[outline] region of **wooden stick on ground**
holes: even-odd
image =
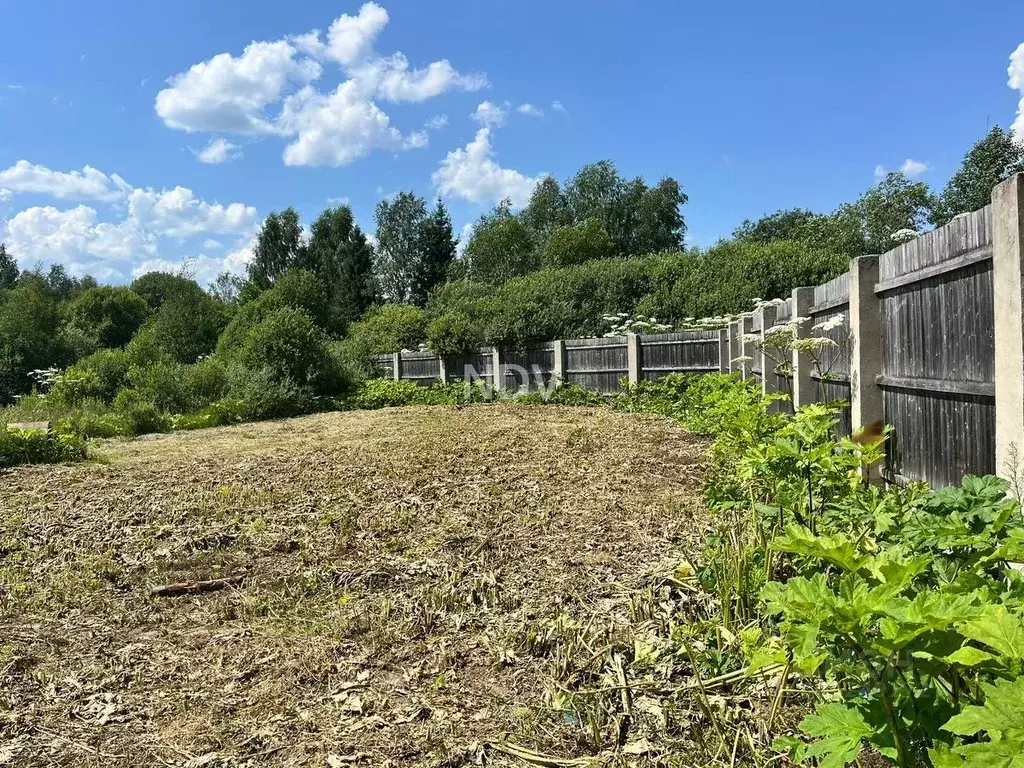
[[[151,588],[151,596],[177,596],[217,591],[229,587],[236,587],[241,586],[245,574],[228,577],[194,582],[187,582],[155,586]]]

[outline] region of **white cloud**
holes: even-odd
[[[1018,141],[1024,143],[1024,43],[1021,43],[1011,55],[1008,70],[1008,83],[1009,87],[1020,92],[1021,99],[1018,105],[1017,115],[1012,127]]]
[[[14,193],[24,193],[45,195],[59,199],[82,200],[94,200],[102,202],[114,202],[125,198],[131,190],[130,185],[119,176],[115,174],[109,176],[88,165],[80,171],[60,172],[20,159],[12,166],[0,172],[0,186]]]
[[[131,271],[131,265],[136,259],[151,260],[161,258],[159,241],[169,239],[181,241],[209,233],[241,236],[247,242],[259,225],[256,208],[239,203],[223,204],[202,200],[189,189],[180,186],[160,191],[149,188],[133,188],[116,175],[108,176],[88,166],[83,172],[62,173],[21,161],[11,168],[18,170],[7,177],[18,182],[19,188],[58,198],[91,196],[102,201],[113,196],[110,190],[117,190],[119,196],[114,201],[115,220],[104,220],[95,208],[80,204],[64,211],[52,206],[35,206],[19,211],[5,222],[0,221],[0,240],[4,240],[23,265],[39,261],[60,261],[81,273],[89,272],[99,278],[124,274],[111,263],[125,262],[125,271]],[[208,239],[204,245],[210,250],[221,247],[219,241]]]
[[[488,101],[482,101],[470,117],[482,125],[498,127],[504,124],[506,117],[506,110],[500,106]]]
[[[514,206],[520,207],[526,204],[534,188],[541,177],[529,177],[513,169],[502,168],[497,162],[491,145],[491,127],[485,126],[479,129],[473,141],[464,147],[449,152],[432,176],[433,182],[442,194],[450,194],[477,203],[496,203],[507,197],[511,199]]]
[[[218,250],[223,247],[221,242],[217,240],[210,238],[212,239],[206,239],[203,243],[203,248],[206,250]]]
[[[0,203],[4,203],[12,199],[13,195],[12,191],[4,188],[0,188]]]
[[[333,21],[325,36],[318,30],[272,42],[252,42],[239,57],[223,52],[167,80],[169,85],[157,95],[156,111],[169,127],[190,131],[214,131],[224,133],[279,135],[290,140],[282,155],[286,165],[344,165],[375,150],[397,151],[427,146],[427,132],[420,130],[404,135],[374,101],[375,97],[394,102],[422,102],[454,89],[475,91],[488,85],[484,74],[461,74],[445,58],[415,69],[400,51],[384,57],[375,53],[374,44],[389,20],[388,12],[377,3],[366,2],[355,16],[344,14]],[[336,63],[348,79],[331,92],[323,92],[312,85],[323,73],[322,61]]]
[[[424,127],[428,130],[441,130],[449,124],[449,116],[443,113],[434,116],[427,121]]]
[[[38,206],[20,211],[6,223],[9,249],[24,263],[48,259],[66,259],[72,256],[84,255],[111,260],[128,259],[136,255],[155,253],[155,237],[139,230],[135,222],[127,220],[114,224],[98,221],[97,210],[80,204],[72,209],[61,211],[51,206]]]
[[[132,277],[137,278],[145,274],[152,272],[160,272],[174,274],[178,274],[182,272],[183,262],[176,262],[166,259],[148,259],[134,266],[131,271]]]
[[[395,150],[405,148],[402,133],[390,125],[390,118],[374,103],[361,97],[354,81],[343,82],[331,95],[326,95],[310,87],[305,88],[285,101],[281,122],[296,139],[285,148],[283,157],[286,165],[293,166],[326,165],[341,166],[365,155],[375,149],[388,149]]]
[[[900,172],[907,176],[912,178],[921,175],[929,169],[927,163],[908,158],[900,166]]]
[[[524,115],[538,117],[544,117],[544,111],[530,103],[523,103],[516,108],[518,112]]]
[[[210,140],[202,150],[194,151],[198,160],[203,163],[208,164],[219,164],[232,161],[241,157],[242,153],[237,145],[221,137],[217,137]]]
[[[298,50],[285,40],[273,42],[253,42],[248,45],[241,56],[237,58],[227,53],[218,54],[209,60],[194,65],[187,71],[171,77],[168,81],[169,87],[159,92],[156,98],[156,112],[169,127],[190,131],[217,131],[250,134],[273,133],[277,130],[264,111],[267,106],[279,100],[287,88],[297,84],[301,86],[318,78],[322,71],[320,63],[308,58],[297,58]]]
[[[909,178],[913,178],[919,176],[927,171],[930,167],[927,163],[909,158],[908,158],[898,167],[898,172]],[[874,170],[874,179],[879,182],[885,179],[890,172],[884,165],[878,164]]]
[[[566,112],[567,110],[559,100],[554,100],[551,105],[551,110],[559,112]]]

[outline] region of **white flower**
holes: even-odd
[[[764,331],[764,335],[771,335],[783,333],[790,333],[794,330],[787,325],[778,325],[769,328]]]
[[[753,333],[743,334],[741,337],[741,341],[745,344],[755,344],[760,342],[761,338],[759,334]]]
[[[791,319],[789,324],[796,325],[801,325],[810,322],[811,318],[802,316]]]
[[[890,236],[893,241],[899,243],[905,243],[917,238],[919,234],[917,231],[907,228],[903,228],[895,232]]]
[[[826,332],[843,326],[845,319],[844,313],[840,313],[830,318],[813,326],[813,330],[819,330]]]
[[[742,363],[749,362],[753,361],[753,358],[749,356],[739,356],[741,357],[734,358],[731,362],[738,363]]]

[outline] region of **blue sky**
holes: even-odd
[[[1024,47],[1010,60],[1024,39],[1024,3],[1000,0],[972,3],[948,0],[705,3],[562,0],[504,2],[383,0],[379,3],[180,0],[171,4],[110,0],[100,4],[9,0],[0,7],[0,236],[25,266],[57,260],[116,283],[152,267],[173,268],[186,256],[202,281],[226,267],[242,270],[255,229],[269,211],[295,204],[307,223],[326,205],[348,200],[365,230],[373,232],[373,208],[380,198],[403,188],[444,197],[460,230],[505,195],[524,200],[534,180],[546,172],[563,179],[588,162],[609,157],[625,175],[678,178],[691,200],[684,210],[690,244],[709,245],[746,218],[794,205],[828,211],[873,185],[877,166],[908,169],[935,187],[942,186],[970,145],[993,124],[1011,127],[1024,94]]]

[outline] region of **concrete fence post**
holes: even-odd
[[[443,385],[448,383],[447,367],[445,358],[442,356],[438,356],[439,369],[438,378],[438,382]]]
[[[401,352],[396,352],[392,354],[393,380],[399,381],[402,379],[403,371],[403,365],[401,356]]]
[[[771,356],[764,351],[766,335],[776,323],[778,311],[778,307],[774,305],[766,305],[759,308],[756,313],[760,321],[760,348],[755,348],[755,362],[761,371],[762,383],[762,393],[766,395],[778,392],[778,379],[774,372],[775,362]]]
[[[505,389],[505,373],[500,350],[498,347],[492,347],[492,366],[493,388],[497,393]]]
[[[1022,467],[1015,466],[1021,459],[1024,452],[1024,330],[1022,312],[1024,292],[1024,174],[1018,174],[993,188],[993,255],[994,327],[995,463],[996,473],[1006,477],[1014,476]]]
[[[738,323],[739,327],[740,345],[739,343],[740,354],[744,359],[740,367],[742,379],[747,380],[753,378],[753,361],[755,350],[754,344],[750,341],[745,341],[742,337],[751,335],[753,331],[753,315],[749,313],[743,315]]]
[[[876,380],[882,371],[882,336],[880,304],[874,289],[879,273],[879,256],[872,255],[859,257],[851,261],[849,292],[849,300],[851,348],[850,355],[851,421],[853,432],[883,421],[882,393]]]
[[[814,401],[813,362],[811,357],[807,352],[801,353],[795,350],[792,353],[792,392],[793,408],[797,409]],[[809,318],[814,302],[814,287],[797,287],[792,292],[792,319]],[[796,330],[795,337],[799,339],[809,338],[812,334],[812,324],[809,320],[795,325]]]
[[[719,330],[718,348],[719,352],[719,373],[728,373],[730,370],[730,363],[731,357],[730,353],[729,332],[729,328],[723,328]]]
[[[565,341],[558,339],[553,342],[553,376],[556,381],[561,384],[566,383],[566,379],[567,357]]]
[[[630,385],[635,385],[639,383],[641,374],[641,346],[639,334],[629,333],[627,336],[627,357],[628,381]]]

